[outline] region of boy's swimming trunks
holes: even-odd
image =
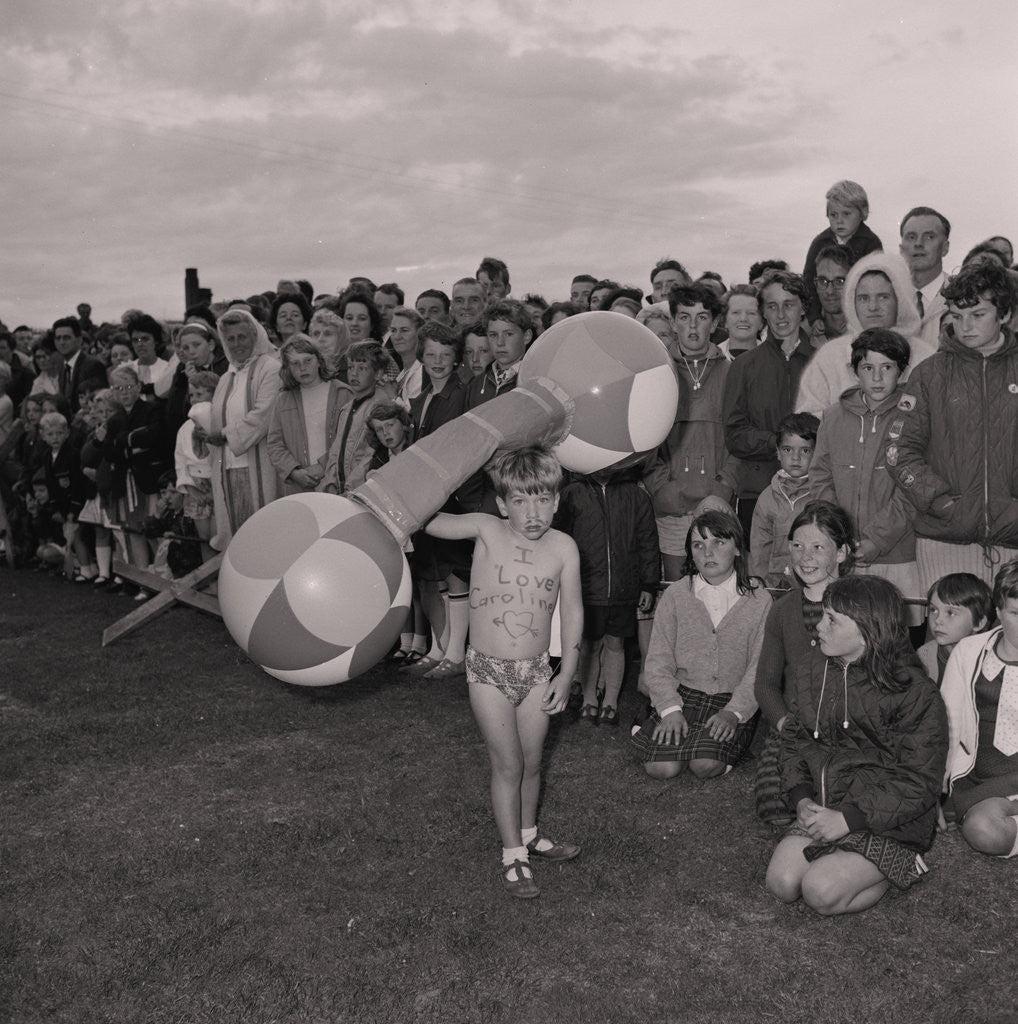
[[[493,685],[515,706],[519,706],[534,687],[548,683],[553,675],[547,652],[535,657],[524,659],[505,659],[489,655],[467,646],[465,663],[467,682]]]

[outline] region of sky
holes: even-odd
[[[134,307],[168,319],[182,316],[184,269],[197,266],[201,283],[222,300],[272,288],[280,278],[307,277],[317,292],[336,291],[354,274],[401,284],[410,303],[427,286],[446,290],[490,254],[509,263],[515,297],[532,291],[563,300],[575,273],[592,273],[649,289],[649,269],[663,255],[742,281],[755,259],[784,258],[799,270],[811,239],[825,227],[824,193],[844,177],[863,183],[871,199],[869,224],[892,249],[902,214],[913,205],[935,206],[953,223],[950,270],[974,243],[992,234],[1018,235],[1012,176],[1018,163],[1018,123],[1013,110],[1018,7],[1012,0],[951,0],[735,2],[515,0],[385,0],[372,4],[317,0],[15,0],[0,41],[0,235],[4,249],[0,320],[42,327],[88,300],[98,323]]]

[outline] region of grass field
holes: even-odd
[[[752,816],[751,766],[715,782],[652,783],[629,754],[626,731],[557,722],[549,744],[542,821],[550,835],[583,843],[582,857],[560,867],[537,865],[542,898],[524,903],[503,895],[496,878],[500,847],[488,810],[486,761],[460,682],[414,683],[382,667],[351,683],[321,691],[288,688],[251,666],[216,620],[179,608],[103,651],[100,631],[134,605],[32,573],[1,571],[0,582],[2,848],[0,852],[0,1021],[303,1024],[342,1022],[703,1022],[856,1022],[986,1024],[1018,1021],[1015,863],[978,858],[954,834],[937,841],[927,881],[860,916],[829,920],[772,901],[762,887],[774,836]]]

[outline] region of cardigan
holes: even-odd
[[[766,619],[763,641],[758,661],[754,687],[755,696],[764,717],[772,727],[791,712],[785,684],[786,671],[790,677],[796,666],[807,660],[814,660],[821,668],[826,658],[820,648],[818,640],[807,630],[803,616],[804,590],[797,588],[774,601]]]
[[[722,710],[734,712],[743,722],[752,717],[758,707],[753,691],[765,620],[772,604],[770,595],[760,586],[742,595],[715,629],[706,608],[693,592],[693,577],[686,576],[670,585],[659,601],[646,660],[645,680],[654,708],[681,707],[682,702],[677,693],[679,684],[708,694],[731,693],[731,698]]]

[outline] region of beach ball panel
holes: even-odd
[[[388,584],[371,555],[351,545],[323,538],[303,555],[285,574],[283,582],[289,606],[303,628],[326,643],[348,647],[360,642],[390,607],[392,598]]]
[[[239,646],[246,648],[254,624],[264,603],[279,583],[278,579],[253,579],[239,574],[230,560],[231,547],[222,563],[218,579],[218,597],[223,621],[231,635]]]
[[[319,535],[324,534],[338,524],[363,512],[363,507],[344,497],[325,492],[306,492],[289,496],[284,500],[300,504],[314,515],[319,527]]]
[[[628,377],[622,381],[607,385],[596,392],[582,395],[576,397],[572,432],[587,443],[615,450],[631,451],[633,447],[630,435],[630,411],[632,387],[632,380]]]
[[[589,474],[608,467],[631,454],[627,451],[620,451],[592,445],[574,435],[570,435],[553,449],[556,456],[565,468],[578,473]]]
[[[371,513],[364,511],[337,525],[323,535],[323,540],[342,542],[369,554],[389,589],[388,601],[394,600],[401,583],[406,560],[395,539],[385,526]]]
[[[381,660],[397,642],[408,618],[409,604],[393,606],[374,629],[358,643],[352,651],[348,670],[350,678],[359,675],[369,670]]]
[[[280,582],[264,604],[252,628],[247,652],[250,658],[268,671],[306,669],[334,659],[349,647],[329,643],[309,632],[295,615],[288,601],[284,583]]]
[[[302,502],[282,499],[266,506],[257,513],[257,522],[246,521],[231,540],[228,548],[230,560],[238,573],[247,578],[278,580],[290,565],[319,538],[321,532],[316,515]]]
[[[347,651],[324,663],[306,668],[295,670],[274,669],[262,666],[267,673],[283,682],[294,685],[317,687],[329,686],[349,680],[352,676],[349,668],[354,651]]]
[[[678,385],[672,370],[668,365],[640,373],[634,378],[628,406],[628,430],[634,449],[641,451],[655,448],[665,440],[673,425],[678,395]]]

